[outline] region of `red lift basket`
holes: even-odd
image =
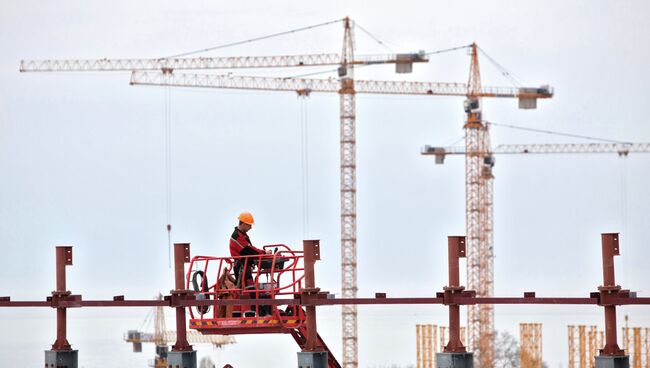
[[[186,280],[187,288],[195,291],[198,299],[292,299],[299,298],[304,278],[304,256],[302,251],[295,251],[283,244],[263,246],[264,250],[273,250],[272,254],[235,257],[219,257],[197,256],[192,258]],[[259,333],[293,333],[304,328],[305,314],[301,307],[292,305],[286,306],[260,305],[258,306],[217,306],[213,308],[207,306],[190,308],[190,328],[198,331],[203,334],[219,334],[223,335]]]

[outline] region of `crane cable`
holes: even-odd
[[[380,45],[387,49],[388,50],[393,53],[395,53],[395,52],[392,48],[387,45],[388,44],[375,36],[363,27],[357,23],[355,21],[355,26],[375,41]],[[397,46],[401,48],[403,47],[399,46]]]
[[[308,134],[308,108],[306,100],[308,96],[299,96],[300,102],[300,110],[299,114],[300,128],[301,163],[302,210],[303,239],[307,239],[309,235],[309,182],[308,177],[309,177]]]
[[[429,56],[444,53],[454,51],[462,49],[467,49],[471,47],[471,45],[462,45],[464,46],[460,46],[444,49],[425,53],[425,55]]]
[[[620,229],[622,234],[627,234],[627,211],[628,213],[627,202],[628,197],[627,188],[627,155],[623,155],[619,154],[619,156],[622,160],[621,169],[621,176],[620,181],[621,195],[620,199],[621,205],[620,211],[621,221]],[[571,137],[618,144],[632,144],[629,142],[599,138],[588,136],[574,134],[564,133],[553,131],[522,127],[506,124],[502,124],[485,121],[486,124],[491,125],[540,133]],[[623,277],[626,278],[628,274],[627,273],[629,266],[625,265],[623,273]]]
[[[509,71],[503,66],[487,54],[482,48],[478,47],[478,50],[496,67],[499,72],[515,86],[519,88],[522,87],[522,82],[524,82],[522,78],[513,73]]]
[[[495,126],[527,131],[546,134],[570,137],[604,142],[620,144],[633,144],[630,142],[628,142],[603,138],[567,133],[559,132],[555,131],[524,127],[508,124],[499,123],[488,121],[484,121],[487,125],[491,125]]]
[[[171,268],[171,252],[172,208],[172,146],[171,148],[172,140],[171,105],[171,89],[168,85],[165,89],[164,103],[165,107],[165,186],[166,216],[167,226],[166,224],[168,247],[168,267]]]
[[[618,155],[622,161],[621,166],[621,179],[620,183],[621,191],[621,196],[620,200],[621,204],[621,225],[620,230],[621,234],[625,237],[627,236],[627,215],[628,211],[627,202],[628,195],[627,190],[627,155]],[[630,269],[629,264],[629,260],[632,257],[625,257],[624,265],[623,270],[623,283],[627,283],[631,280],[628,280],[628,274],[627,270]],[[632,244],[629,240],[629,235],[628,240],[626,244]],[[619,241],[622,241],[619,236]]]
[[[294,29],[290,30],[244,40],[234,42],[215,46],[207,48],[176,54],[161,58],[162,59],[166,59],[182,57],[198,53],[206,52],[229,47],[240,45],[272,38],[286,35],[325,26],[343,21],[343,19],[338,19],[336,20],[330,21],[318,24]]]
[[[155,311],[155,307],[151,307],[153,308],[150,308],[138,331],[144,332],[149,326],[151,322],[152,318],[153,315]]]

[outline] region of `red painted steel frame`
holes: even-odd
[[[619,295],[622,291],[620,286],[616,285],[615,281],[614,260],[614,256],[619,255],[619,250],[618,233],[601,234],[602,245],[603,277],[604,281],[603,285],[598,288],[600,292],[600,305],[604,306],[605,322],[605,347],[599,351],[601,356],[622,356],[626,353],[617,345],[616,322],[616,304],[611,302],[611,298]],[[624,291],[629,294],[629,290]]]
[[[19,307],[51,307],[56,308],[63,307],[67,308],[78,307],[175,307],[179,306],[190,307],[210,305],[215,306],[240,305],[302,305],[300,300],[289,299],[267,300],[244,299],[238,300],[178,300],[173,306],[168,295],[162,300],[95,300],[61,301],[54,303],[50,301],[11,301],[9,297],[0,297],[0,307],[14,308]],[[501,305],[508,304],[575,305],[600,305],[600,296],[587,297],[472,297],[454,296],[453,303],[460,305],[489,304]],[[311,301],[314,306],[329,306],[354,304],[359,305],[392,305],[396,304],[431,305],[439,304],[444,305],[444,293],[436,293],[441,296],[431,297],[384,297],[362,298],[327,299],[327,295],[318,294],[318,298]],[[616,305],[650,305],[650,297],[635,297],[622,293],[617,297],[608,297],[606,302]]]
[[[320,290],[320,288],[315,287],[315,273],[314,266],[316,260],[320,260],[319,240],[305,240],[303,243],[304,250],[305,286],[301,291],[301,303],[306,306],[306,318],[307,332],[305,348],[302,350],[309,351],[316,351],[322,349],[318,342],[318,338],[316,316],[316,307],[313,302]]]
[[[59,299],[64,299],[70,296],[70,292],[66,290],[66,276],[65,267],[68,265],[72,265],[72,247],[68,246],[56,246],[56,290],[52,292],[52,300]],[[57,338],[52,346],[52,350],[61,351],[71,350],[71,346],[67,339],[67,309],[64,307],[57,307]]]
[[[185,282],[185,272],[184,267],[185,263],[190,261],[190,243],[178,243],[174,245],[175,284],[175,289],[171,291],[171,306],[175,307],[176,311],[176,324],[177,338],[176,342],[172,347],[172,351],[177,352],[192,351],[192,346],[187,342],[186,323],[186,307],[178,303],[180,300],[194,300],[192,292],[184,288]]]
[[[603,285],[588,297],[557,298],[553,297],[537,297],[531,292],[525,293],[524,297],[476,297],[475,292],[466,290],[459,285],[458,268],[459,258],[464,256],[464,237],[448,237],[449,255],[449,285],[434,297],[404,298],[388,298],[382,293],[377,294],[375,298],[357,298],[335,299],[327,298],[328,294],[315,287],[312,259],[319,260],[318,247],[305,240],[305,288],[301,289],[300,299],[276,299],[196,300],[194,292],[184,289],[187,281],[184,271],[184,264],[189,261],[189,244],[174,244],[176,289],[162,300],[125,300],[123,296],[117,296],[110,300],[82,300],[81,295],[70,295],[65,282],[65,266],[72,265],[72,247],[57,247],[56,252],[57,288],[46,301],[11,301],[11,297],[0,297],[0,307],[49,307],[57,309],[57,339],[53,346],[53,350],[70,350],[70,345],[66,338],[66,309],[84,307],[149,307],[162,306],[176,308],[177,342],[173,348],[174,352],[192,350],[186,339],[186,321],[185,308],[189,307],[210,305],[215,306],[240,305],[285,305],[306,306],[308,311],[318,306],[360,304],[386,305],[391,304],[444,304],[450,308],[450,326],[455,330],[450,335],[450,340],[444,351],[459,352],[465,350],[461,343],[456,338],[460,333],[456,330],[457,308],[462,305],[487,304],[569,304],[598,305],[605,308],[606,344],[599,354],[614,356],[623,355],[624,351],[619,348],[616,341],[616,305],[650,305],[650,297],[641,298],[615,284],[613,256],[619,255],[618,234],[602,234],[603,278]],[[311,318],[314,328],[308,328],[308,341],[307,348],[318,348],[318,342],[311,333],[316,333],[315,318]]]
[[[459,258],[465,257],[466,249],[465,237],[461,236],[450,236],[448,239],[448,261],[449,285],[444,288],[444,295],[443,300],[445,305],[449,306],[449,341],[445,347],[443,352],[452,353],[459,353],[466,352],[466,348],[463,345],[460,339],[460,306],[452,300],[456,293],[463,293],[464,287],[460,286],[459,267]]]

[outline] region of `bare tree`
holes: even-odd
[[[199,368],[216,368],[216,367],[214,363],[210,357],[202,357],[199,364]]]
[[[496,331],[494,368],[520,368],[519,350],[519,346],[518,342],[513,335],[506,331]]]

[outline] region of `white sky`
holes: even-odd
[[[106,299],[121,293],[130,298],[148,298],[172,288],[165,233],[164,89],[128,86],[129,73],[51,74],[19,74],[20,59],[158,57],[228,43],[350,16],[395,51],[437,50],[477,42],[489,55],[532,86],[551,84],[557,93],[553,99],[539,102],[537,111],[516,110],[516,100],[485,101],[485,116],[490,121],[626,141],[650,142],[650,126],[646,121],[650,27],[647,22],[650,7],[646,1],[428,1],[229,2],[111,1],[0,1],[0,228],[0,294],[19,299],[41,299],[54,288],[54,245],[73,244],[75,265],[69,269],[68,287],[88,299]],[[621,232],[621,256],[617,261],[619,283],[646,296],[650,291],[650,233],[648,225],[650,155],[632,155],[623,161],[614,155],[497,157],[495,188],[495,289],[498,296],[520,295],[524,291],[537,291],[539,296],[586,296],[601,283],[600,232]],[[427,296],[446,285],[446,236],[464,233],[464,160],[450,156],[444,166],[435,166],[432,158],[418,155],[423,144],[448,145],[462,137],[463,112],[461,98],[372,96],[357,96],[358,258],[359,296],[385,291],[390,296]],[[257,244],[284,243],[299,246],[302,234],[299,100],[292,93],[171,90],[173,126],[173,241],[192,241],[192,254],[224,254],[236,214],[246,208],[254,213],[258,224],[250,234]],[[309,237],[321,239],[323,260],[317,266],[317,283],[324,289],[340,293],[338,95],[313,95],[307,102],[309,133]],[[444,307],[360,307],[360,361],[362,366],[415,363],[415,323],[447,324]],[[544,359],[554,367],[567,364],[566,324],[603,324],[599,308],[498,306],[495,326],[518,335],[518,322],[544,321]],[[342,33],[340,24],[303,33],[224,50],[207,55],[250,55],[340,52]],[[433,57],[429,65],[414,65],[415,74],[394,76],[391,66],[358,69],[356,78],[466,82],[469,58],[462,50]],[[256,357],[241,353],[252,344],[284,351],[269,358],[273,366],[294,366],[296,348],[286,339],[240,337],[238,345],[218,353],[235,367],[254,366]],[[582,141],[493,127],[492,144]],[[322,310],[321,332],[340,358],[339,309]],[[42,364],[41,352],[54,336],[51,324],[30,330],[39,337],[20,346],[35,353],[34,364]],[[357,54],[391,53],[357,28]],[[483,85],[508,85],[486,58],[481,58]],[[627,307],[618,315],[630,314],[631,325],[650,326],[648,307]],[[9,330],[14,316],[29,321],[37,312],[0,310],[0,331]],[[100,310],[80,314],[107,318],[119,312]],[[86,341],[72,329],[70,341],[80,347]],[[16,358],[6,349],[0,351],[0,362]],[[280,71],[260,74],[290,76],[303,71]],[[118,313],[144,317],[145,310]],[[0,341],[11,341],[3,331]]]

